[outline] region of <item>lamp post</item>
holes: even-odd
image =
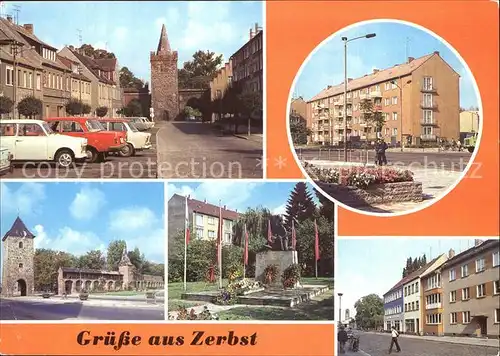
[[[342,321],[341,318],[342,320],[342,311],[341,304],[343,293],[338,293],[339,301],[339,323],[343,322]]]
[[[13,107],[14,113],[13,118],[16,119],[16,111],[18,115],[17,106],[17,88],[18,84],[17,75],[18,77],[17,69],[17,65],[18,55],[22,55],[23,51],[34,49],[34,46],[27,47],[20,50],[19,51],[19,47],[24,45],[24,44],[13,39],[11,42],[12,49],[13,63],[13,73],[12,77],[13,93]]]
[[[403,151],[403,105],[402,86],[399,85],[396,80],[392,80],[391,83],[395,85],[399,88],[400,96],[399,94],[400,104],[400,142],[401,146],[400,149],[402,153]],[[411,82],[411,80],[408,80],[404,85],[412,83]]]
[[[376,36],[375,32],[369,34],[349,39],[346,37],[342,37],[342,41],[344,42],[344,104],[343,108],[344,130],[344,161],[347,162],[347,137],[348,139],[347,131],[348,127],[347,122],[347,43],[359,39],[367,38],[372,38]]]

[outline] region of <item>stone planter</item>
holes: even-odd
[[[89,297],[88,293],[80,293],[79,295],[79,299],[83,301],[86,300],[88,300],[88,295]]]
[[[321,189],[333,198],[351,207],[358,207],[375,204],[379,204],[403,202],[419,202],[423,200],[422,182],[409,182],[387,183],[370,185],[367,189],[362,189],[355,187],[330,183],[316,182]]]

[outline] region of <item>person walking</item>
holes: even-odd
[[[382,160],[381,145],[380,139],[375,142],[374,149],[375,147],[375,164],[379,166],[383,165],[382,164]]]
[[[401,350],[400,346],[398,342],[399,333],[396,329],[395,326],[392,326],[391,337],[391,342],[389,350],[388,354],[389,353],[390,355],[395,344],[396,347],[396,352],[401,352]]]
[[[348,335],[344,327],[342,325],[339,329],[338,334],[338,340],[340,348],[340,353],[343,354],[345,353],[345,347],[346,343],[348,340]]]
[[[387,143],[383,140],[381,140],[381,151],[382,165],[387,165],[386,151],[388,148],[388,147]]]

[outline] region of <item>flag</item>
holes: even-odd
[[[272,246],[272,233],[270,220],[268,220],[268,245],[271,246]]]
[[[188,198],[186,195],[185,218],[185,244],[188,245],[190,241],[190,235],[189,222],[188,203]]]
[[[292,237],[291,235],[292,239],[292,249],[295,250],[296,250],[296,232],[294,224],[294,222],[292,219],[292,232],[291,230]]]
[[[248,265],[248,250],[249,238],[247,228],[245,223],[245,234],[244,251],[244,264],[245,266]]]
[[[319,238],[318,227],[315,219],[315,257],[317,262],[320,258],[319,242]]]

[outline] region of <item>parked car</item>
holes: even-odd
[[[100,122],[107,131],[115,131],[126,132],[127,136],[127,145],[120,151],[120,155],[124,157],[128,157],[134,155],[138,151],[147,150],[152,148],[151,139],[151,133],[141,132],[139,131],[133,122],[122,119],[114,119],[106,118],[104,119],[99,119]]]
[[[125,132],[106,131],[99,121],[95,118],[81,117],[55,117],[46,119],[53,131],[66,135],[76,137],[82,137],[87,139],[87,153],[88,161],[93,163],[99,160],[103,161],[110,152],[120,152],[126,145],[127,138]]]
[[[143,131],[145,131],[153,127],[153,123],[149,121],[145,118],[141,117],[128,117],[126,119],[134,123],[138,130]]]
[[[7,147],[0,147],[0,175],[5,175],[5,174],[13,171],[12,159],[13,157],[10,151]]]
[[[56,134],[50,127],[47,122],[41,120],[21,119],[11,119],[9,120],[0,120],[1,136],[1,140],[2,146],[6,147],[10,152],[12,161],[55,161],[59,166],[66,167],[70,166],[75,162],[84,161],[87,157],[87,139],[82,137],[79,138]]]

